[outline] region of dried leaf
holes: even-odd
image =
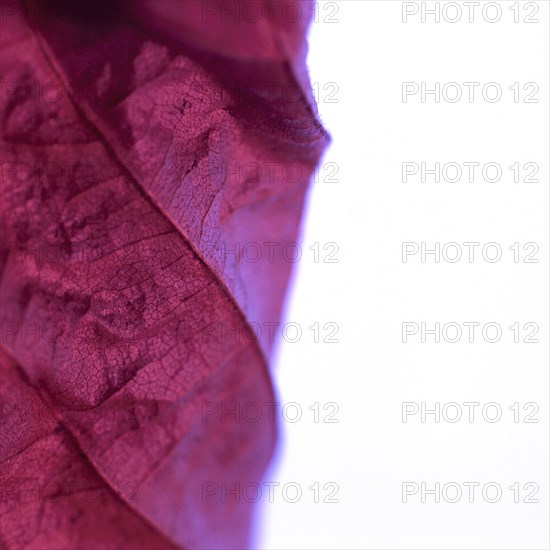
[[[304,67],[306,14],[293,24],[266,15],[253,23],[224,21],[213,12],[215,1],[99,2],[45,0],[2,5],[1,69],[2,103],[2,205],[1,326],[2,452],[0,541],[8,548],[232,548],[247,546],[253,504],[204,499],[205,483],[242,484],[261,480],[275,444],[275,426],[267,416],[254,423],[236,417],[205,423],[204,405],[274,402],[267,365],[272,343],[265,330],[258,340],[250,327],[278,322],[292,265],[281,255],[282,245],[296,241],[308,181],[328,138],[317,121]],[[278,242],[273,258],[258,263],[241,260],[242,245]],[[263,167],[251,176],[250,163]]]

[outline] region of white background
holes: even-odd
[[[401,0],[341,0],[320,3],[319,20],[311,29],[309,61],[312,81],[320,84],[319,111],[334,140],[323,161],[338,163],[337,183],[325,182],[323,169],[311,195],[303,235],[304,256],[299,263],[285,319],[305,327],[299,343],[280,342],[275,374],[279,402],[300,404],[303,415],[299,423],[281,422],[281,452],[266,480],[299,484],[304,494],[293,504],[276,491],[273,503],[263,500],[257,546],[266,549],[392,549],[449,548],[466,549],[549,548],[548,503],[548,364],[548,240],[549,3],[536,1],[538,24],[523,23],[530,12],[520,1],[520,23],[514,23],[513,2],[501,1],[502,19],[490,25],[478,9],[470,24],[466,5],[460,23],[421,21],[420,13],[403,22]],[[478,174],[474,182],[419,181],[419,176],[402,183],[402,162],[424,162],[432,168],[435,162],[497,162],[504,170],[499,183],[488,183]],[[503,330],[500,342],[486,343],[478,327],[473,344],[465,333],[459,343],[420,341],[419,334],[402,343],[402,322],[460,323],[498,323]],[[503,410],[500,422],[485,422],[478,406],[473,424],[467,421],[467,408],[459,423],[435,422],[432,414],[422,423],[419,414],[402,421],[402,403],[497,402]],[[421,262],[420,253],[402,262],[402,242],[479,243],[473,264],[464,256],[458,263],[434,262],[433,255]],[[402,101],[402,83],[480,82],[472,104],[465,98],[456,103],[416,95]],[[428,484],[480,482],[470,504],[466,486],[459,503],[435,502],[432,494],[422,504],[420,492],[402,503],[403,482]],[[509,245],[537,242],[539,263],[515,263]],[[309,325],[337,322],[339,343],[315,343]],[[539,183],[514,183],[510,165],[537,162]],[[514,343],[510,325],[536,322],[539,343]],[[509,85],[536,82],[538,103],[515,103]],[[514,503],[510,485],[536,482],[538,503]],[[514,422],[510,404],[536,402],[538,423]],[[315,503],[310,485],[338,484],[337,503]],[[501,245],[503,258],[494,264],[483,260],[480,248],[490,241]],[[503,98],[493,104],[484,100],[480,88],[489,81],[500,84]],[[500,502],[490,503],[482,498],[481,487],[491,481],[503,488]],[[322,246],[329,241],[338,244],[337,263],[323,263]],[[338,404],[337,423],[322,423],[326,402]],[[337,103],[327,103],[323,87],[329,82],[338,85]],[[321,421],[316,423],[308,407],[317,402],[321,407]],[[321,243],[321,261],[315,262],[309,245]],[[327,4],[338,4],[336,17],[327,17],[334,9],[323,11]]]

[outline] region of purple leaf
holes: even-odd
[[[2,410],[0,504],[0,539],[7,548],[236,548],[248,545],[252,503],[205,498],[204,487],[261,481],[275,444],[275,425],[267,415],[252,423],[235,416],[206,418],[205,411],[275,401],[267,367],[273,341],[265,327],[279,321],[291,266],[281,250],[296,241],[308,181],[328,138],[318,122],[305,71],[305,33],[311,10],[308,2],[301,2],[302,15],[289,23],[289,13],[265,13],[255,22],[232,20],[215,9],[226,3],[201,1],[43,2],[4,3],[1,23],[2,159],[1,372]],[[242,252],[250,242],[264,248],[262,261],[247,261]],[[250,2],[235,2],[238,11]],[[264,327],[259,338],[252,327]]]

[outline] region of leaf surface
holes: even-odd
[[[9,548],[235,548],[247,546],[253,503],[204,497],[205,484],[230,485],[260,482],[275,445],[275,423],[265,414],[257,423],[222,415],[206,419],[204,409],[274,402],[267,364],[273,342],[266,329],[258,339],[250,328],[279,322],[291,265],[281,253],[284,245],[296,241],[308,181],[328,138],[317,121],[304,67],[306,16],[295,24],[265,17],[251,25],[204,18],[206,2],[64,2],[46,0],[10,6],[2,22],[1,53],[2,115],[2,255],[0,297],[2,332],[2,459],[0,540]],[[244,245],[278,242],[277,253],[258,262],[242,261]],[[253,164],[264,168],[252,178],[243,168]],[[282,169],[291,165],[294,175],[290,179]]]

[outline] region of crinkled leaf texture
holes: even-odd
[[[215,15],[210,2],[199,0],[46,0],[20,3],[2,0],[1,41],[2,126],[1,405],[0,544],[7,549],[110,549],[241,548],[248,546],[252,503],[203,497],[205,483],[232,485],[261,481],[275,444],[275,426],[268,415],[253,423],[231,416],[204,422],[204,404],[271,403],[274,399],[267,365],[272,343],[266,330],[256,339],[251,327],[279,321],[291,265],[280,253],[283,244],[296,241],[308,180],[327,142],[309,90],[305,62],[309,2],[302,2],[302,16],[293,23],[276,11],[253,22]],[[243,243],[280,243],[269,262],[243,262],[239,256]],[[251,164],[276,167],[253,177],[236,175],[240,167]],[[291,164],[299,176],[290,181],[275,168]],[[212,326],[232,327],[242,338],[211,330]],[[268,3],[256,0],[259,10]]]

